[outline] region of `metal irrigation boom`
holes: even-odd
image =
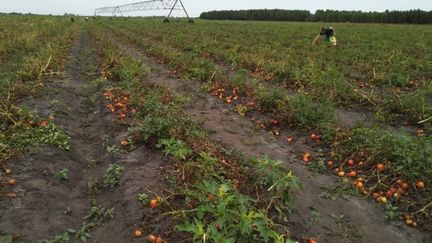
[[[186,15],[189,22],[194,22],[190,18],[181,0],[146,0],[148,1],[139,2],[123,5],[99,8],[95,9],[94,15],[96,16],[100,14],[111,14],[114,16],[118,14],[123,16],[123,13],[130,12],[138,11],[161,10],[171,10],[164,21],[168,21],[169,17],[170,17],[174,10],[183,10]]]

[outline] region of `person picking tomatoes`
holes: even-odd
[[[316,36],[312,43],[313,45],[315,44],[321,39],[325,42],[332,46],[336,46],[337,44],[337,40],[336,40],[334,28],[332,27],[324,28],[326,27],[321,27],[320,33]]]

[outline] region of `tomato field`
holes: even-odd
[[[311,242],[431,242],[432,229],[432,25],[405,25],[333,23],[339,45],[311,44],[323,23],[196,20],[194,24],[179,22],[164,23],[159,18],[96,18],[71,20],[66,17],[22,16],[0,16],[0,131],[0,242]]]

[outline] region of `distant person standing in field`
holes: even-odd
[[[316,44],[321,38],[324,42],[331,44],[329,45],[336,46],[337,44],[337,40],[336,40],[334,28],[332,27],[327,28],[321,27],[321,29],[319,35],[316,36],[312,44]]]

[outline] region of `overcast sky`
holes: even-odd
[[[305,9],[313,12],[318,9],[356,10],[372,11],[397,10],[422,9],[432,11],[432,0],[324,0],[305,0],[301,1],[295,0],[183,0],[183,2],[192,16],[197,16],[204,11],[215,10],[238,9],[250,9],[265,8],[272,9],[276,8],[285,9]],[[125,4],[134,2],[138,2],[141,0],[46,0],[1,0],[0,12],[15,12],[45,14],[58,14],[71,13],[83,15],[91,15],[96,7],[100,7]],[[159,15],[159,12],[144,12],[139,15]]]

